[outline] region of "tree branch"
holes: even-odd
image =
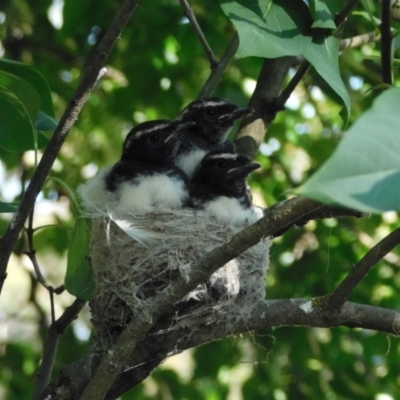
[[[198,23],[195,15],[192,8],[186,0],[179,0],[184,10],[184,14],[188,19],[195,32],[195,33],[199,40],[209,60],[212,70],[218,65],[218,61],[215,56],[209,44],[208,43],[202,30]]]
[[[341,41],[339,47],[339,51],[345,50],[351,48],[359,47],[365,44],[378,41],[381,40],[381,35],[376,33],[375,31],[367,33],[342,40]]]
[[[273,237],[278,237],[284,234],[288,230],[294,226],[299,227],[303,226],[312,220],[330,218],[354,217],[359,218],[365,216],[365,213],[343,207],[324,205],[322,207],[314,211],[299,219],[292,224],[275,233]]]
[[[224,54],[219,62],[213,66],[212,71],[209,77],[205,83],[199,95],[199,98],[209,97],[215,89],[222,76],[230,62],[235,55],[239,45],[239,38],[237,33],[236,33],[227,48]]]
[[[188,328],[188,324],[182,324],[173,331],[165,331],[161,334],[149,333],[132,356],[131,362],[132,368],[128,371],[120,375],[105,399],[110,400],[116,399],[128,390],[141,382],[167,357],[206,343],[235,335],[245,334],[254,331],[263,331],[273,328],[289,326],[322,327],[326,328],[342,326],[353,328],[371,329],[395,335],[400,335],[400,313],[393,310],[347,302],[338,313],[329,312],[325,307],[328,296],[311,299],[284,299],[263,301],[256,304],[249,315],[245,315],[233,325],[229,325],[224,321],[216,322],[209,326],[203,324],[197,325],[196,329]]]
[[[381,20],[382,22],[380,26],[381,36],[381,55],[382,77],[382,82],[389,85],[393,85],[392,66],[392,45],[391,22],[391,0],[382,0],[381,11]]]
[[[72,305],[65,310],[62,316],[51,324],[48,330],[44,349],[42,362],[37,373],[37,380],[35,390],[33,396],[33,400],[38,400],[42,398],[42,394],[48,385],[50,381],[58,346],[59,340],[65,330],[78,315],[86,303],[86,301],[76,299]]]
[[[60,150],[62,145],[85,103],[90,93],[93,89],[102,71],[101,69],[105,61],[112,49],[122,30],[129,20],[139,1],[140,0],[126,0],[99,45],[94,52],[88,64],[87,68],[77,89],[58,125],[47,147],[26,191],[23,196],[20,204],[5,234],[0,241],[0,294],[5,279],[8,261],[15,243],[42,187]]]
[[[311,65],[307,60],[303,60],[300,65],[295,74],[289,83],[283,91],[277,100],[277,104],[278,104],[282,107],[284,107],[284,105],[289,98],[291,94],[299,83],[303,77],[307,72],[310,69]]]
[[[340,12],[336,14],[335,19],[335,23],[338,28],[339,29],[341,25],[345,22],[348,16],[357,5],[359,2],[359,0],[352,0],[348,2],[344,9]]]
[[[253,109],[254,113],[243,119],[235,140],[236,149],[238,153],[246,155],[252,159],[257,155],[259,145],[263,142],[267,129],[275,117],[277,112],[282,110],[282,106],[276,101],[279,96],[288,72],[296,61],[296,57],[282,57],[275,59],[265,59],[257,83],[255,90],[249,102],[249,107]]]
[[[341,308],[355,289],[362,279],[364,279],[372,267],[395,247],[400,244],[400,228],[398,228],[392,232],[373,247],[353,268],[345,279],[331,296],[328,305],[328,310],[335,312]]]

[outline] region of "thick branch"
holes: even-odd
[[[13,217],[8,229],[0,242],[0,293],[6,276],[6,272],[8,261],[14,245],[33,206],[37,196],[43,185],[59,152],[62,145],[85,103],[90,93],[94,87],[98,79],[105,61],[137,5],[140,0],[126,0],[96,50],[95,50],[76,92],[63,115],[47,147],[16,212]]]
[[[381,35],[376,33],[375,31],[367,33],[342,40],[341,41],[339,46],[339,50],[343,50],[351,48],[359,47],[365,44],[375,42],[381,40]]]
[[[377,244],[355,265],[346,278],[339,286],[332,295],[327,308],[331,311],[336,311],[340,309],[360,282],[364,279],[372,267],[396,246],[400,244],[400,228],[398,228],[383,239]]]
[[[238,153],[244,154],[253,159],[257,154],[259,145],[263,142],[267,129],[275,117],[277,112],[282,109],[281,104],[277,105],[276,99],[279,97],[281,90],[289,69],[293,66],[296,61],[296,57],[284,57],[275,59],[265,59],[262,69],[259,76],[255,90],[249,102],[249,107],[253,109],[254,113],[243,119],[238,133],[235,139],[236,148]]]
[[[113,400],[138,384],[152,372],[156,365],[160,364],[166,357],[179,353],[187,349],[230,336],[248,333],[252,331],[263,331],[273,328],[287,326],[321,327],[328,328],[340,326],[355,328],[371,329],[395,335],[400,335],[400,313],[392,310],[347,302],[339,313],[332,313],[325,309],[327,297],[312,299],[290,299],[268,300],[256,304],[250,315],[245,316],[233,324],[228,324],[224,321],[214,323],[210,326],[200,325],[193,329],[188,328],[187,324],[183,324],[173,332],[167,331],[160,335],[149,334],[133,355],[132,362],[133,368],[120,376],[110,392],[106,395],[106,400]]]

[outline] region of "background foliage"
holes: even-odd
[[[113,164],[119,158],[123,139],[133,125],[154,118],[175,118],[186,104],[197,97],[210,72],[210,65],[191,27],[183,17],[182,8],[177,1],[160,0],[140,3],[130,23],[118,41],[107,63],[108,73],[100,80],[63,147],[37,203],[34,224],[36,229],[34,243],[42,271],[48,283],[56,287],[63,283],[67,262],[67,250],[74,224],[74,207],[69,188],[73,190],[103,166]],[[142,384],[123,396],[124,399],[329,399],[394,399],[400,397],[399,340],[381,333],[343,328],[330,329],[285,327],[269,332],[261,332],[209,344],[170,359]],[[342,52],[339,60],[340,72],[344,85],[340,92],[312,68],[304,78],[270,128],[257,158],[264,168],[252,176],[251,182],[258,205],[271,205],[285,198],[286,191],[295,188],[320,167],[336,148],[344,126],[340,115],[346,88],[351,102],[349,126],[359,119],[379,93],[380,75],[380,43],[370,43]],[[45,79],[51,89],[55,119],[60,118],[80,79],[89,56],[109,25],[120,3],[115,1],[45,0],[4,0],[0,8],[0,56],[34,66]],[[271,267],[268,279],[268,298],[314,297],[332,292],[351,268],[372,245],[398,226],[398,214],[388,213],[360,219],[329,219],[310,223],[298,230],[292,229],[275,241],[271,254]],[[50,320],[48,294],[37,282],[30,262],[24,253],[28,248],[26,235],[22,235],[15,249],[1,301],[0,355],[2,359],[0,373],[0,397],[12,399],[30,398],[33,389],[36,368],[40,360],[44,336]],[[397,249],[378,264],[352,295],[351,301],[399,309],[400,259]],[[1,202],[17,202],[32,175],[35,164],[34,152],[20,147],[17,139],[13,148],[0,148]],[[214,94],[245,106],[254,88],[263,60],[245,49],[239,48],[240,57],[230,64]],[[216,55],[221,57],[235,32],[235,28],[225,15],[229,3],[197,0],[191,3],[200,24]],[[84,352],[91,340],[89,313],[86,309],[62,337],[54,373]],[[364,1],[352,14],[340,35],[350,37],[376,30],[380,10],[374,2]],[[56,298],[56,315],[72,302],[73,297],[65,292]],[[346,1],[326,1],[332,16],[345,7]],[[42,110],[52,118],[53,111],[48,100],[41,98]],[[10,219],[8,214],[0,214],[0,233],[5,230]],[[46,144],[46,135],[40,135],[39,147]],[[284,6],[287,2],[278,0],[273,6]],[[316,26],[314,30],[333,28],[329,26]]]

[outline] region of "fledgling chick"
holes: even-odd
[[[206,154],[212,151],[222,151],[232,153],[236,150],[233,143],[226,138],[229,132],[232,128],[236,120],[252,111],[251,109],[241,108],[227,100],[215,97],[198,99],[189,104],[182,112],[178,118],[178,120],[183,122],[192,121],[196,124],[190,128],[185,136],[182,137],[182,143],[179,148],[176,163],[191,179],[200,162]]]
[[[218,221],[232,223],[233,225],[256,222],[260,217],[260,212],[257,208],[253,206],[251,194],[246,181],[246,177],[253,171],[259,168],[260,164],[251,161],[248,157],[234,153],[213,152],[205,156],[201,162],[190,184],[189,199],[189,206],[198,209],[203,209],[213,215]]]
[[[175,158],[180,142],[181,135],[186,133],[186,130],[194,124],[193,122],[185,122],[164,120],[156,120],[143,123],[137,126],[130,131],[125,140],[121,160],[113,166],[105,179],[107,190],[113,193],[123,208],[132,213],[141,214],[151,211],[155,207],[180,208],[188,199],[187,177],[182,170],[175,165]]]

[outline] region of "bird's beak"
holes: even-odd
[[[251,114],[255,111],[254,110],[249,108],[239,108],[231,112],[221,115],[218,119],[219,123],[224,123],[229,121],[233,121],[247,115]]]
[[[234,176],[241,175],[246,176],[248,175],[255,170],[261,167],[262,166],[258,163],[252,162],[247,163],[247,164],[233,168],[227,171],[227,174]]]

